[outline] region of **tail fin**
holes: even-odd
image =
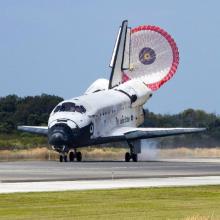
[[[179,62],[179,54],[178,49],[175,42],[171,36],[165,31],[159,27],[147,25],[148,26],[140,26],[131,30],[131,35],[127,25],[127,21],[124,21],[119,31],[119,34],[117,39],[110,66],[112,70],[111,76],[109,84],[109,88],[111,88],[131,79],[141,79],[145,83],[147,87],[154,91],[158,89],[174,75],[177,69]]]
[[[130,32],[131,34],[130,28],[127,27],[128,23],[127,19],[122,22],[122,25],[119,30],[119,31],[115,45],[113,52],[112,57],[110,64],[110,66],[112,69],[110,78],[109,83],[109,89],[113,88],[113,87],[117,86],[123,82],[123,75],[122,71],[126,69],[129,69],[130,63],[129,64],[130,55],[129,57],[130,43]]]

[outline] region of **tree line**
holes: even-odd
[[[39,96],[18,97],[17,95],[9,95],[5,97],[0,97],[0,132],[9,134],[16,132],[17,125],[47,125],[47,121],[50,113],[53,109],[59,102],[64,100],[60,97],[52,95],[43,94]]]
[[[220,116],[213,113],[208,113],[202,110],[188,109],[184,111],[177,114],[156,114],[145,109],[145,121],[143,125],[145,127],[204,127],[208,128],[208,131],[203,133],[198,134],[186,135],[164,138],[160,138],[160,143],[163,147],[192,146],[207,146],[211,147],[220,145]],[[4,97],[0,97],[0,133],[9,135],[10,134],[18,134],[17,125],[47,125],[48,118],[51,111],[57,104],[63,100],[61,97],[53,95],[41,94],[43,95],[35,96],[19,97],[16,95],[9,95]]]
[[[145,109],[145,121],[143,126],[152,127],[203,127],[207,128],[207,131],[202,133],[190,134],[178,136],[173,136],[165,138],[160,138],[160,143],[162,147],[185,147],[183,146],[190,147],[220,147],[220,116],[213,113],[208,113],[202,110],[187,109],[177,114],[155,114]]]

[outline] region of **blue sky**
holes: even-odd
[[[175,76],[157,92],[153,96],[146,106],[152,111],[159,113],[176,113],[187,108],[201,109],[220,114],[220,52],[220,1],[203,1],[195,0],[191,1],[163,0],[148,1],[144,0],[122,1],[113,0],[107,1],[39,0],[16,1],[8,0],[0,0],[0,96],[11,94],[16,94],[20,96],[37,95],[44,93],[59,95],[65,98],[70,98],[82,94],[90,84],[98,78],[109,78],[110,73],[109,64],[118,28],[123,19],[128,19],[131,27],[148,24],[160,26],[172,35],[176,42],[180,52],[180,63],[179,68]]]

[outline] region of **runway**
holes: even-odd
[[[220,159],[196,159],[180,160],[175,159],[171,160],[166,160],[142,162],[135,163],[131,162],[127,163],[122,161],[120,162],[111,161],[105,162],[87,162],[61,163],[54,161],[4,162],[0,162],[0,193],[23,192],[54,191],[93,189],[108,189],[121,188],[144,187],[178,186],[201,185],[220,185]]]
[[[161,161],[137,162],[138,163],[131,162],[127,163],[122,161],[120,162],[111,161],[107,162],[87,162],[61,163],[54,161],[44,161],[0,162],[0,182],[18,182],[41,181],[65,181],[88,180],[113,179],[147,178],[155,178],[195,176],[220,176],[220,159],[192,160],[188,159],[189,160],[165,160]]]

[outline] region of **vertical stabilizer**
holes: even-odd
[[[129,59],[130,43],[130,29],[126,26],[128,25],[128,21],[126,20],[122,22],[122,26],[120,27],[118,35],[116,41],[112,56],[111,63],[110,61],[110,66],[112,69],[110,78],[109,83],[109,89],[110,89],[122,83],[123,74],[122,71],[124,69],[128,69],[129,67],[130,57]]]

